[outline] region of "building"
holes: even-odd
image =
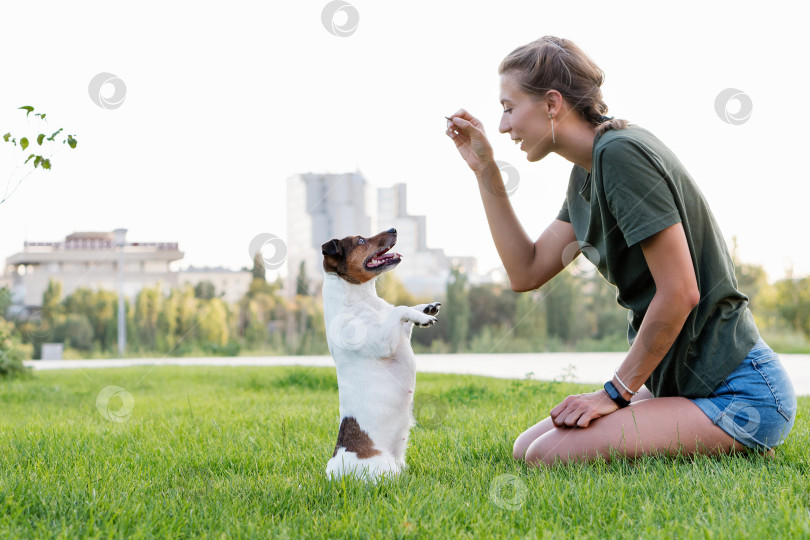
[[[372,217],[369,211],[373,194],[365,180],[359,172],[342,174],[314,174],[310,173],[295,175],[287,179],[287,267],[289,279],[284,283],[289,293],[293,286],[291,282],[299,276],[300,266],[303,261],[307,280],[312,284],[320,284],[323,280],[321,246],[330,239],[359,234],[368,234],[372,229]]]
[[[65,297],[78,288],[103,289],[118,292],[118,253],[114,232],[79,232],[68,235],[62,242],[25,242],[22,251],[8,257],[5,264],[5,275],[0,283],[8,283],[12,298],[13,312],[18,313],[41,306],[43,295],[51,279],[61,281]],[[159,284],[165,294],[184,283],[195,285],[203,280],[214,283],[217,295],[222,294],[223,299],[230,302],[238,300],[248,289],[252,275],[250,271],[232,271],[220,268],[191,269],[179,272],[171,267],[184,257],[176,242],[123,242],[124,295],[132,300],[143,287],[152,287]]]
[[[307,280],[314,285],[320,285],[323,280],[321,245],[331,239],[360,234],[369,236],[393,227],[398,231],[397,245],[394,250],[403,255],[403,263],[396,268],[396,275],[410,292],[416,295],[439,295],[445,293],[447,280],[454,260],[447,257],[442,249],[428,248],[426,244],[427,217],[408,214],[406,186],[403,182],[389,187],[374,189],[368,183],[359,171],[345,174],[298,174],[287,179],[287,270],[293,281],[299,276],[300,266],[303,261]],[[475,272],[475,259],[471,257],[457,257],[456,262],[463,264],[468,273]]]

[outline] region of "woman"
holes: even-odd
[[[596,265],[603,277],[617,288],[617,301],[631,311],[628,332],[630,350],[610,381],[599,391],[566,397],[547,417],[516,438],[513,456],[535,465],[608,458],[614,452],[631,458],[647,454],[716,454],[749,449],[767,451],[784,441],[796,418],[796,397],[791,383],[775,353],[760,338],[744,294],[738,291],[731,256],[706,201],[681,163],[664,144],[643,128],[604,116],[608,109],[601,97],[602,71],[571,41],[547,36],[514,50],[500,63],[502,118],[498,129],[519,143],[532,163],[554,151],[574,164],[563,206],[555,219],[534,243],[526,234],[513,211],[481,122],[462,109],[449,119],[447,133],[477,178],[491,233],[514,290],[527,291],[543,286],[581,252]]]

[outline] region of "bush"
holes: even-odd
[[[31,368],[26,368],[23,364],[23,360],[32,358],[33,348],[31,344],[22,344],[18,336],[13,333],[14,325],[3,318],[0,318],[0,378],[10,378],[29,374]]]
[[[201,345],[202,350],[208,355],[217,356],[224,356],[228,357],[233,356],[238,356],[241,348],[238,342],[234,341],[230,341],[224,345],[214,342],[206,342]]]

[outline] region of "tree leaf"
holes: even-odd
[[[24,137],[20,139],[20,144],[23,150],[24,150],[28,147],[29,143],[27,138]]]
[[[30,106],[22,106],[24,107],[19,107],[19,109],[23,109],[27,111],[26,116],[27,116],[32,112],[34,111],[34,108]]]
[[[45,138],[45,134],[39,134],[37,138],[37,141],[38,145],[42,145],[43,139]]]
[[[49,141],[53,141],[56,135],[58,135],[63,129],[64,128],[60,128],[50,136],[47,140]]]
[[[7,142],[9,141],[9,139],[11,136],[10,132],[3,135],[3,137],[4,141]]]
[[[31,158],[36,157],[35,154],[33,154],[29,155],[29,156],[24,163],[24,164],[28,162]]]
[[[51,164],[49,159],[43,159],[42,162],[42,167],[49,170],[51,168]]]
[[[69,146],[73,149],[75,149],[77,145],[77,140],[75,139],[70,135],[68,135],[68,137],[67,141]]]
[[[42,157],[37,155],[34,164],[35,168],[39,165],[42,160]]]

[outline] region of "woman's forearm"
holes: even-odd
[[[500,258],[505,268],[513,288],[526,290],[534,258],[534,244],[521,225],[508,198],[500,171],[494,162],[490,165],[476,173],[482,200],[491,234]]]

